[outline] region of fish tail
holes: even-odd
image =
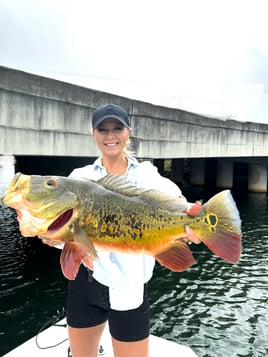
[[[225,190],[212,197],[208,202],[203,205],[199,216],[203,223],[207,226],[206,235],[201,237],[200,240],[216,255],[228,262],[233,263],[238,263],[242,249],[242,244],[241,239],[242,235],[241,230],[241,222],[239,212],[235,202],[229,190]]]

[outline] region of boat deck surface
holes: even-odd
[[[19,357],[23,356],[48,357],[66,357],[72,354],[68,353],[69,343],[68,341],[66,319],[63,319],[42,332],[36,336],[30,339],[6,354],[2,357]],[[175,357],[198,357],[189,347],[175,343],[153,335],[150,335],[150,357],[166,357],[170,356]],[[101,340],[100,347],[99,356],[114,357],[113,353],[111,339],[108,328],[106,327]]]

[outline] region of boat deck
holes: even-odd
[[[3,356],[4,357],[19,357],[23,356],[48,357],[70,357],[69,346],[66,321],[67,320],[63,319],[34,337],[19,346]],[[170,356],[175,357],[175,356],[182,357],[198,357],[189,347],[178,344],[150,334],[150,357],[166,357]],[[112,345],[108,327],[106,327],[101,340],[99,356],[113,357]]]

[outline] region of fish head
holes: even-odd
[[[23,236],[45,236],[52,239],[63,241],[62,235],[66,234],[72,224],[77,218],[79,206],[79,201],[76,193],[71,191],[68,185],[68,178],[59,176],[51,176],[25,175],[21,173],[17,173],[12,180],[2,201],[5,205],[16,209],[20,231]]]

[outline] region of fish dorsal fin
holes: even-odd
[[[169,193],[154,189],[136,187],[128,178],[121,175],[109,174],[99,180],[96,182],[105,188],[114,192],[122,194],[126,196],[132,197],[136,197],[141,196],[142,199],[151,201],[151,203],[154,202],[163,209],[167,209],[171,211],[178,212],[184,212],[188,205],[187,201],[183,198],[174,196]]]
[[[98,180],[97,183],[106,188],[114,192],[121,193],[127,196],[138,196],[146,191],[145,189],[138,188],[134,185],[133,185],[129,179],[121,175],[113,174],[109,174],[104,177]]]

